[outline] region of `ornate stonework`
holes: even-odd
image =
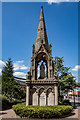
[[[41,7],[41,10],[39,23],[38,30],[37,34],[36,45],[33,45],[33,49],[32,53],[33,53],[31,60],[31,67],[29,72],[28,73],[26,81],[26,106],[31,105],[38,105],[42,106],[49,105],[57,105],[58,103],[58,85],[57,76],[55,72],[54,71],[54,61],[52,55],[52,48],[51,43],[49,46],[48,41],[46,30],[44,18],[43,11],[43,7]]]

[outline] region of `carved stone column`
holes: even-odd
[[[56,83],[54,87],[55,91],[55,105],[58,105],[58,85]]]
[[[50,69],[49,65],[49,61],[48,59],[47,63],[48,75],[48,79],[50,79],[50,70],[49,67]]]
[[[46,107],[47,105],[47,90],[44,90],[45,95],[46,99],[45,97],[46,101]]]
[[[39,91],[35,91],[37,92],[37,97],[38,95],[37,100],[38,98],[37,102],[38,100],[37,105],[39,106],[40,99],[39,101],[40,97]]]
[[[26,87],[26,106],[30,105],[29,104],[29,100],[30,88],[28,84]]]
[[[35,59],[32,59],[31,62],[31,72],[32,78],[34,81],[35,77]]]

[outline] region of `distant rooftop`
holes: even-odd
[[[26,80],[27,79],[23,78],[14,77],[15,80],[21,85],[26,85]]]

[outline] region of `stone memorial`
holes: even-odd
[[[45,67],[43,63],[43,61],[40,67],[40,78],[43,79],[45,78]]]
[[[28,73],[26,80],[26,106],[31,105],[36,105],[34,106],[38,105],[42,106],[53,105],[58,105],[58,85],[57,74],[55,73],[54,66],[54,61],[52,55],[52,48],[51,43],[49,46],[47,35],[45,23],[43,11],[43,7],[41,6],[40,20],[39,21],[38,29],[36,41],[36,44],[34,45],[33,46],[31,61],[31,65],[30,70]],[[40,68],[40,76],[38,79],[38,67],[39,63],[41,63]],[[42,60],[42,64],[41,62]],[[46,70],[46,72],[44,71]],[[45,68],[46,66],[46,69]]]

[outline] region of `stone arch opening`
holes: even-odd
[[[39,96],[39,105],[41,106],[45,106],[46,104],[46,93],[44,92],[44,88],[41,88],[39,92],[40,93]]]
[[[33,105],[38,105],[38,95],[36,91],[36,88],[33,88],[32,93],[32,97]]]
[[[35,64],[36,69],[35,78],[37,79],[41,79],[48,78],[48,68],[47,61],[48,55],[47,57],[46,53],[42,52],[38,54],[36,58],[36,66]]]
[[[47,106],[54,105],[54,95],[52,91],[52,88],[49,88],[47,91],[47,105],[49,105]]]
[[[37,70],[37,79],[43,79],[47,78],[47,68],[46,63],[42,60],[38,63]]]

